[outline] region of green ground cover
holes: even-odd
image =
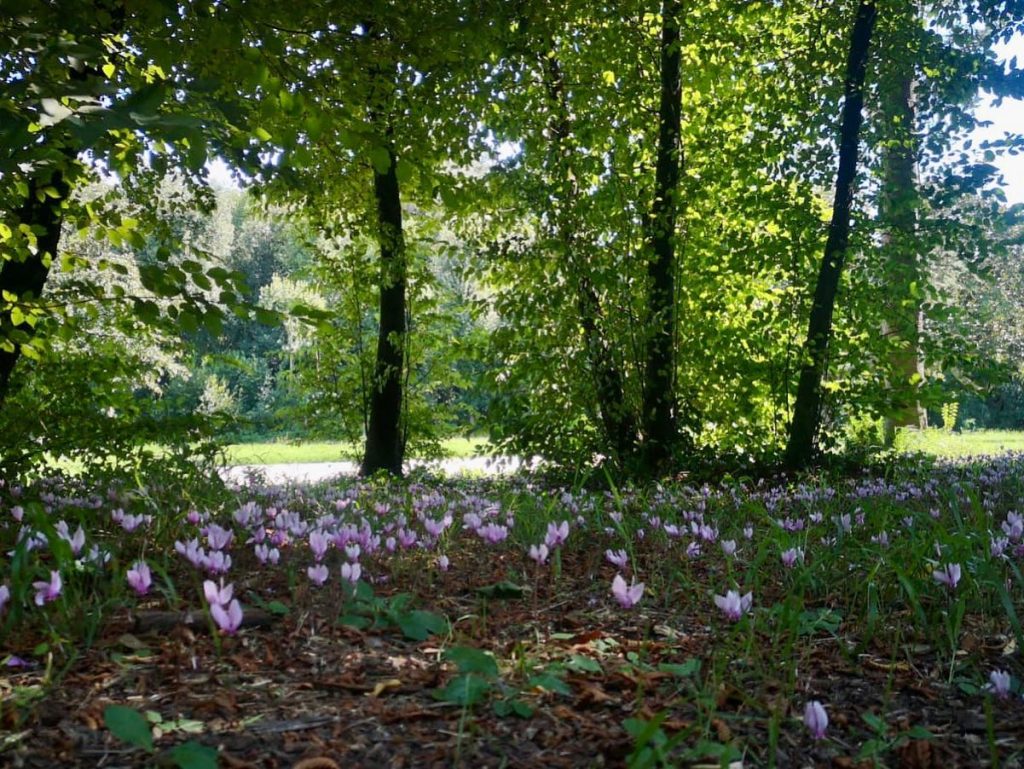
[[[900,447],[907,451],[919,451],[932,455],[950,458],[973,456],[1002,454],[1012,451],[1024,451],[1024,431],[996,430],[981,430],[961,432],[950,432],[939,429],[932,429],[921,431],[908,431],[900,435]]]
[[[225,451],[226,463],[230,465],[245,464],[278,464],[334,462],[359,458],[361,447],[348,442],[310,442],[300,443],[268,442],[258,443],[234,444],[227,446]],[[466,458],[482,453],[488,445],[487,439],[482,437],[459,437],[442,441],[442,447],[446,455],[455,458]],[[418,458],[415,453],[411,453],[410,458]]]

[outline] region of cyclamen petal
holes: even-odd
[[[608,561],[620,569],[625,569],[628,562],[628,554],[624,549],[616,550],[614,551],[610,549],[605,551],[605,556]]]
[[[206,580],[203,585],[205,598],[211,606],[216,605],[226,605],[232,600],[233,592],[233,584],[224,585],[222,580],[219,586],[211,580]]]
[[[985,688],[993,693],[1000,699],[1009,699],[1012,680],[1009,672],[1002,670],[994,670],[990,672],[989,683]]]
[[[151,586],[151,572],[148,564],[144,561],[138,561],[133,566],[126,574],[127,581],[134,591],[141,596],[146,594]]]
[[[307,567],[307,574],[310,580],[320,587],[326,582],[329,577],[329,571],[326,565],[322,564],[316,564],[318,565]]]
[[[547,545],[543,543],[539,545],[530,545],[528,553],[530,558],[540,565],[545,563],[549,555],[549,549]]]
[[[933,579],[951,590],[955,589],[961,577],[961,566],[956,563],[951,564],[947,564],[939,570],[933,571]]]
[[[748,612],[752,604],[752,593],[749,592],[741,597],[737,591],[729,590],[724,596],[714,595],[714,601],[717,607],[732,621],[738,621],[744,614]]]
[[[822,704],[819,701],[813,700],[806,703],[804,714],[804,722],[815,740],[820,740],[824,738],[828,723],[828,716]]]
[[[53,601],[60,595],[62,588],[62,580],[58,571],[51,571],[51,577],[49,582],[41,581],[33,582],[33,586],[36,590],[35,601],[36,605],[41,606],[45,603]]]
[[[211,604],[210,609],[211,616],[222,632],[232,636],[237,631],[241,624],[243,616],[242,608],[238,600],[234,598],[227,607],[222,606],[218,604]]]
[[[645,589],[645,584],[636,582],[634,577],[631,585],[627,586],[625,581],[621,574],[617,574],[613,581],[611,591],[613,595],[621,606],[628,609],[636,605],[641,599]]]
[[[357,562],[353,563],[344,563],[341,567],[341,578],[353,584],[357,583],[359,581],[361,574],[361,567],[360,563]]]

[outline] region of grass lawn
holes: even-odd
[[[905,431],[900,438],[902,448],[908,451],[919,451],[938,456],[951,458],[971,456],[1004,454],[1010,451],[1024,451],[1024,431],[996,430],[980,430],[957,433],[936,429],[922,431]]]
[[[348,442],[313,442],[295,443],[273,442],[263,443],[233,444],[226,447],[227,464],[278,464],[334,462],[359,458],[362,447]],[[442,444],[444,450],[450,457],[461,458],[470,457],[481,453],[488,445],[487,439],[482,437],[460,438],[447,439]],[[416,454],[411,454],[411,458],[416,458]]]

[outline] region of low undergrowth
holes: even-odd
[[[51,478],[0,489],[0,545],[9,555],[0,578],[0,637],[9,675],[3,691],[4,750],[22,765],[94,765],[100,755],[142,765],[164,754],[192,761],[280,765],[281,755],[372,765],[688,766],[702,764],[788,765],[1019,766],[1024,759],[1021,645],[1024,455],[969,462],[902,466],[885,476],[789,484],[762,481],[711,486],[661,485],[593,491],[541,485],[529,478],[449,481],[423,476],[400,482],[344,480],[312,486],[270,486],[254,477],[237,487],[182,482],[177,476]],[[157,741],[118,742],[104,712],[148,729]]]

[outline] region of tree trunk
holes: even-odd
[[[840,137],[839,160],[831,222],[814,295],[803,353],[803,359],[785,459],[786,468],[793,470],[806,468],[813,460],[820,423],[821,387],[831,334],[835,301],[849,240],[850,220],[858,158],[859,133],[862,122],[863,91],[869,48],[877,14],[874,0],[861,0],[852,33],[846,72]]]
[[[675,281],[676,259],[676,227],[683,156],[681,144],[681,99],[680,0],[664,0],[662,11],[662,29],[660,49],[660,97],[658,123],[658,141],[653,203],[646,225],[648,245],[651,255],[648,265],[648,310],[647,351],[643,405],[644,459],[647,471],[652,475],[661,474],[680,442],[677,420],[675,349],[676,335]]]
[[[606,442],[618,464],[627,463],[635,450],[637,435],[636,422],[626,403],[623,376],[603,329],[604,316],[599,296],[586,270],[586,261],[580,257],[575,228],[564,212],[557,216],[558,239],[564,249],[568,265],[576,280],[576,302],[589,367],[593,376],[598,410]],[[546,87],[554,114],[550,124],[553,154],[556,162],[564,166],[566,209],[571,210],[580,192],[571,163],[571,150],[567,145],[572,129],[561,67],[553,54],[541,57]]]
[[[923,318],[920,302],[912,296],[910,285],[921,281],[916,226],[916,210],[917,192],[915,178],[917,148],[913,133],[914,118],[912,62],[902,64],[902,72],[882,85],[882,114],[888,125],[896,127],[897,134],[892,138],[884,160],[884,170],[879,214],[884,228],[883,245],[884,270],[891,293],[883,334],[901,344],[892,354],[889,363],[892,378],[889,384],[892,399],[885,417],[885,441],[888,446],[894,445],[896,427],[926,427],[926,413],[914,397],[912,381],[923,378],[923,362],[921,358],[919,337]]]
[[[406,311],[406,254],[403,230],[400,191],[393,148],[388,146],[389,166],[384,174],[374,167],[374,193],[377,211],[381,267],[380,278],[379,330],[373,379],[371,384],[370,409],[364,456],[359,473],[365,477],[381,470],[401,477],[404,452],[401,430],[402,401],[403,397],[402,377],[405,361]]]
[[[51,262],[57,255],[63,216],[61,208],[69,193],[69,186],[60,171],[55,171],[48,182],[30,181],[28,197],[17,213],[18,223],[30,226],[37,238],[36,250],[22,261],[5,260],[0,267],[0,292],[14,295],[23,301],[39,298],[47,280]],[[26,322],[13,323],[10,309],[0,311],[0,336],[14,345],[13,351],[0,349],[0,409],[9,394],[12,373],[21,353],[19,341],[27,341],[34,335],[34,328]],[[52,186],[58,197],[43,196],[41,201],[38,196],[40,190]],[[0,306],[8,304],[4,300]]]

